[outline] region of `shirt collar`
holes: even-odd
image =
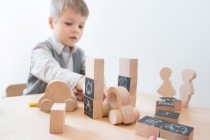
[[[60,55],[65,46],[55,37],[52,35],[49,37],[49,42],[50,42],[54,50]],[[74,54],[76,52],[77,48],[77,46],[73,46],[75,47],[72,47],[71,52],[71,54]]]

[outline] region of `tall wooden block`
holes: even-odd
[[[66,107],[66,103],[54,103],[51,109],[50,118],[50,133],[55,134],[62,134],[64,129],[65,119]]]
[[[179,113],[166,111],[162,110],[158,110],[155,114],[155,118],[156,118],[168,121],[168,122],[177,123],[179,122]]]
[[[95,100],[86,96],[84,96],[84,113],[88,116],[93,119],[97,119],[102,118],[102,117],[103,111],[102,113],[103,107],[103,99],[98,99],[96,100],[95,98]]]
[[[94,80],[87,77],[86,76],[85,83],[85,94],[86,96],[91,98],[94,99],[103,99],[103,95],[104,91],[103,92],[104,88],[104,78],[100,79],[94,79]]]
[[[87,78],[88,76],[88,78],[96,80],[97,79],[104,79],[104,59],[97,59],[87,58],[86,61],[86,70],[85,74]]]
[[[120,76],[131,77],[138,77],[138,59],[132,59],[124,58],[120,58],[119,61],[119,74]]]
[[[175,107],[173,102],[157,101],[156,102],[156,111],[155,112],[159,111],[157,110],[162,110],[174,112],[175,111]]]
[[[123,76],[118,76],[118,86],[122,86],[126,88],[130,94],[131,95],[135,95],[136,94],[137,86],[137,77],[130,77],[132,78]]]
[[[181,111],[182,107],[182,101],[173,97],[159,97],[166,102],[173,102],[175,107],[175,111]]]
[[[191,140],[193,139],[193,135],[194,129],[195,128],[187,126],[179,124],[174,123],[170,123],[168,122],[164,124],[160,131],[160,137],[168,140]]]
[[[166,121],[158,119],[153,117],[147,116],[144,117],[140,119],[140,120],[136,122],[136,125],[135,134],[143,137],[148,138],[151,136],[154,136],[159,137],[159,133],[160,129],[166,122]]]
[[[130,103],[132,107],[135,107],[136,105],[136,96],[138,95],[131,95],[130,98]]]

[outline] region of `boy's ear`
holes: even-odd
[[[53,29],[53,18],[51,17],[49,17],[48,22],[51,29]]]

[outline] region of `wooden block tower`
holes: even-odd
[[[95,119],[102,118],[103,97],[104,83],[104,59],[97,59],[87,58],[86,61],[86,71],[85,88],[84,107],[84,113],[91,118]]]
[[[136,105],[136,96],[137,84],[138,68],[138,59],[132,59],[124,58],[120,58],[119,61],[119,73],[118,82],[118,86],[124,86],[128,91],[130,95],[131,104],[134,108]]]

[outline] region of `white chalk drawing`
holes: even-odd
[[[87,85],[86,86],[86,91],[88,95],[91,95],[93,90],[92,87],[93,89],[92,84],[92,83],[88,81]]]
[[[88,116],[92,117],[92,110],[91,105],[92,107],[91,102],[92,101],[86,98],[86,102],[85,100],[86,104],[85,107],[85,111]]]
[[[127,90],[127,85],[128,87],[127,83],[128,84],[126,77],[119,77],[119,86],[122,86],[126,88]]]
[[[170,112],[165,112],[167,111],[163,112],[160,112],[160,115],[168,115],[173,113]]]
[[[169,129],[170,131],[178,133],[185,134],[187,133],[187,128],[185,126],[181,126],[176,124],[165,124],[165,127]]]
[[[164,105],[169,106],[173,106],[174,104],[170,102],[158,102],[158,105]]]
[[[159,123],[162,123],[162,121],[154,118],[150,118],[148,119],[144,122],[143,123],[153,126],[158,126]]]

